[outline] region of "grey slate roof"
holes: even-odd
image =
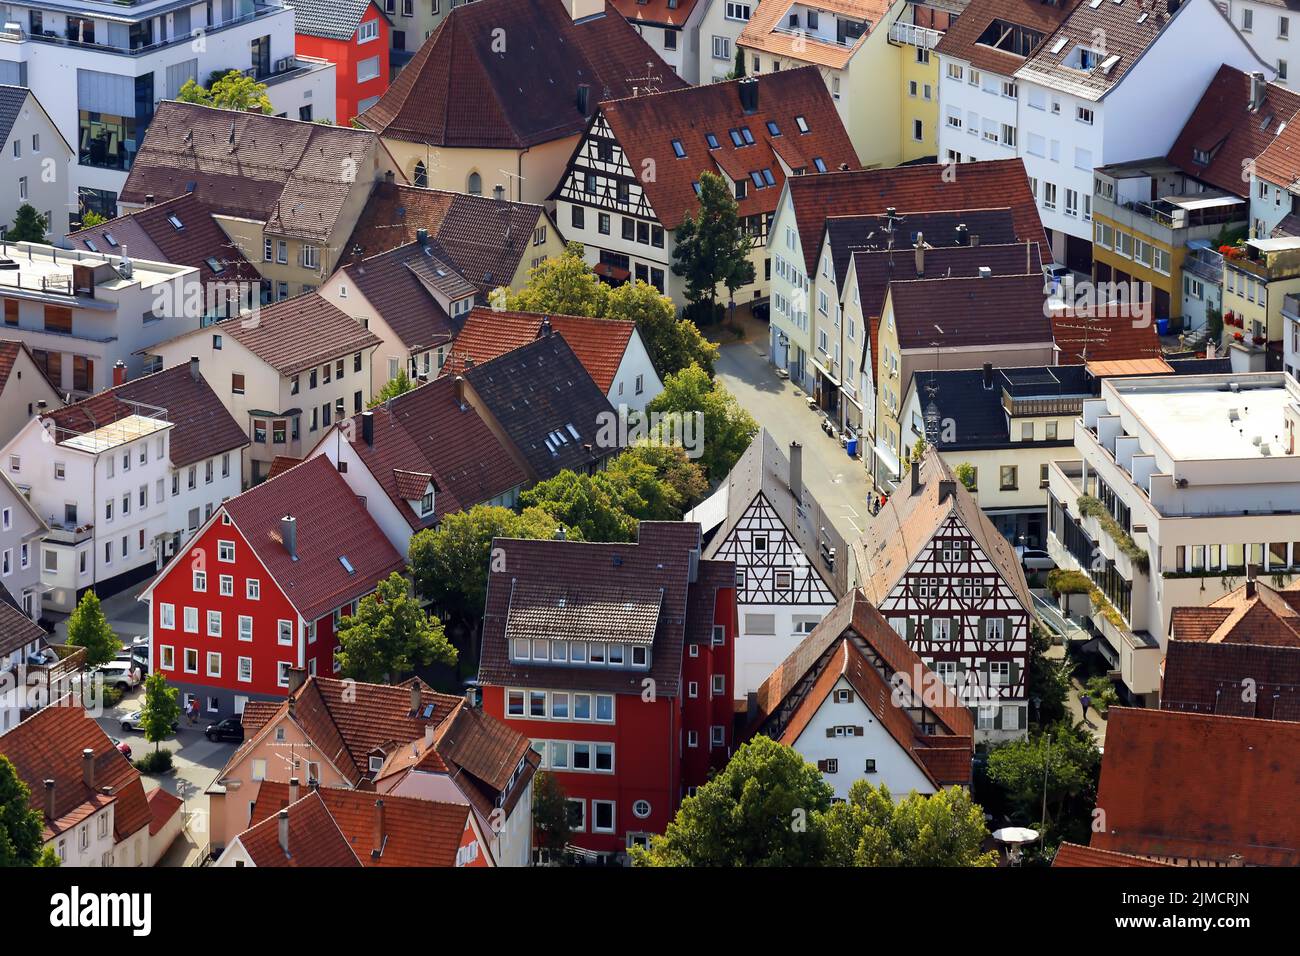
[[[285,4],[294,9],[295,33],[303,35],[339,40],[350,40],[356,33],[362,19],[373,0],[285,0]]]
[[[0,140],[6,140],[16,121],[30,91],[24,87],[5,85],[0,85]]]

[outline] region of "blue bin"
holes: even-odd
[[[1159,336],[1167,336],[1169,333],[1169,319],[1165,318],[1161,318],[1156,320],[1157,331]]]
[[[857,453],[858,443],[858,438],[848,439],[846,443],[846,452],[849,457],[856,457]]]

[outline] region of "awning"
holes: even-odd
[[[837,388],[840,388],[840,381],[814,358],[811,358],[811,363],[821,376]]]

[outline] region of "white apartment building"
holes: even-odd
[[[34,621],[40,617],[41,574],[39,558],[42,538],[48,531],[48,526],[26,497],[5,474],[0,474],[0,583],[9,593],[24,615]]]
[[[645,41],[677,75],[694,85],[700,81],[700,65],[704,61],[700,54],[700,23],[711,7],[723,5],[723,0],[612,0],[612,4],[634,27]],[[652,85],[657,85],[656,77],[648,76],[646,81]]]
[[[121,362],[129,378],[141,374],[145,365],[137,351],[200,326],[201,309],[190,309],[189,303],[200,303],[198,270],[192,267],[152,261],[132,261],[123,246],[114,255],[59,249],[43,244],[0,242],[0,296],[5,312],[4,336],[24,343],[49,380],[62,393],[83,397],[112,385],[112,367]]]
[[[697,0],[697,9],[704,10],[698,21],[698,63],[696,76],[690,81],[697,84],[722,81],[735,69],[737,41],[758,5],[758,0]]]
[[[1100,397],[1086,400],[1074,431],[1075,457],[1053,462],[1049,470],[1048,549],[1059,567],[1083,570],[1108,601],[1092,613],[1102,655],[1120,674],[1129,695],[1148,704],[1155,700],[1173,607],[1205,606],[1235,588],[1249,575],[1268,575],[1281,587],[1300,569],[1300,384],[1280,371],[1255,373],[1109,379],[1102,382]]]
[[[1129,0],[1063,0],[1020,7],[1018,22],[1009,19],[999,4],[975,0],[935,48],[940,58],[940,159],[954,162],[1019,157],[1024,161],[1055,261],[1085,273],[1091,268],[1093,168],[1166,153],[1222,63],[1248,72],[1267,68],[1212,0],[1159,0],[1153,7]]]
[[[61,135],[78,153],[71,172],[80,207],[62,211],[51,231],[60,237],[84,211],[92,210],[110,217],[116,215],[116,200],[158,102],[174,98],[189,78],[206,85],[212,72],[242,71],[266,84],[275,111],[294,118],[335,119],[334,65],[295,55],[294,11],[275,0],[149,0],[128,4],[94,0],[70,0],[58,3],[8,3],[0,29],[0,82],[28,87],[47,108]]]
[[[1289,78],[1289,60],[1300,60],[1300,51],[1292,44],[1293,30],[1300,29],[1300,11],[1294,9],[1284,0],[1221,0],[1221,7],[1225,8],[1232,23],[1261,58],[1276,71],[1275,82],[1294,87]]]

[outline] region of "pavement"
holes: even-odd
[[[144,581],[116,594],[101,599],[101,608],[113,630],[125,645],[130,645],[134,637],[149,635],[149,605],[138,600],[138,596],[147,586],[150,581]],[[66,643],[68,615],[47,612],[47,616],[54,621],[53,632],[50,639],[52,643]]]
[[[1091,730],[1098,747],[1104,750],[1107,724],[1107,718],[1092,708],[1085,719],[1080,699],[1084,691],[1082,684],[1077,679],[1072,677],[1066,705],[1072,721],[1077,724],[1082,722]],[[1055,644],[1044,655],[1049,659],[1063,659],[1066,655],[1065,645]]]
[[[209,841],[207,825],[208,801],[205,792],[224,766],[237,745],[233,743],[215,743],[207,740],[203,732],[208,722],[202,718],[192,729],[184,717],[174,738],[164,741],[161,747],[173,751],[173,770],[161,775],[140,772],[146,794],[161,786],[182,800],[185,825],[181,833],[160,862],[160,866],[198,866],[206,854]],[[143,706],[143,690],[123,699],[118,706],[107,711],[97,721],[105,733],[131,746],[133,759],[138,759],[154,748],[139,731],[123,732],[121,722],[123,716]]]
[[[778,376],[767,360],[767,324],[748,318],[746,311],[740,323],[745,333],[744,339],[719,337],[720,355],[715,368],[716,376],[761,425],[769,431],[787,454],[790,442],[796,440],[803,444],[803,478],[805,485],[847,542],[859,538],[871,517],[866,507],[869,478],[863,461],[849,457],[839,443],[820,430],[821,415],[807,406],[805,392]]]

